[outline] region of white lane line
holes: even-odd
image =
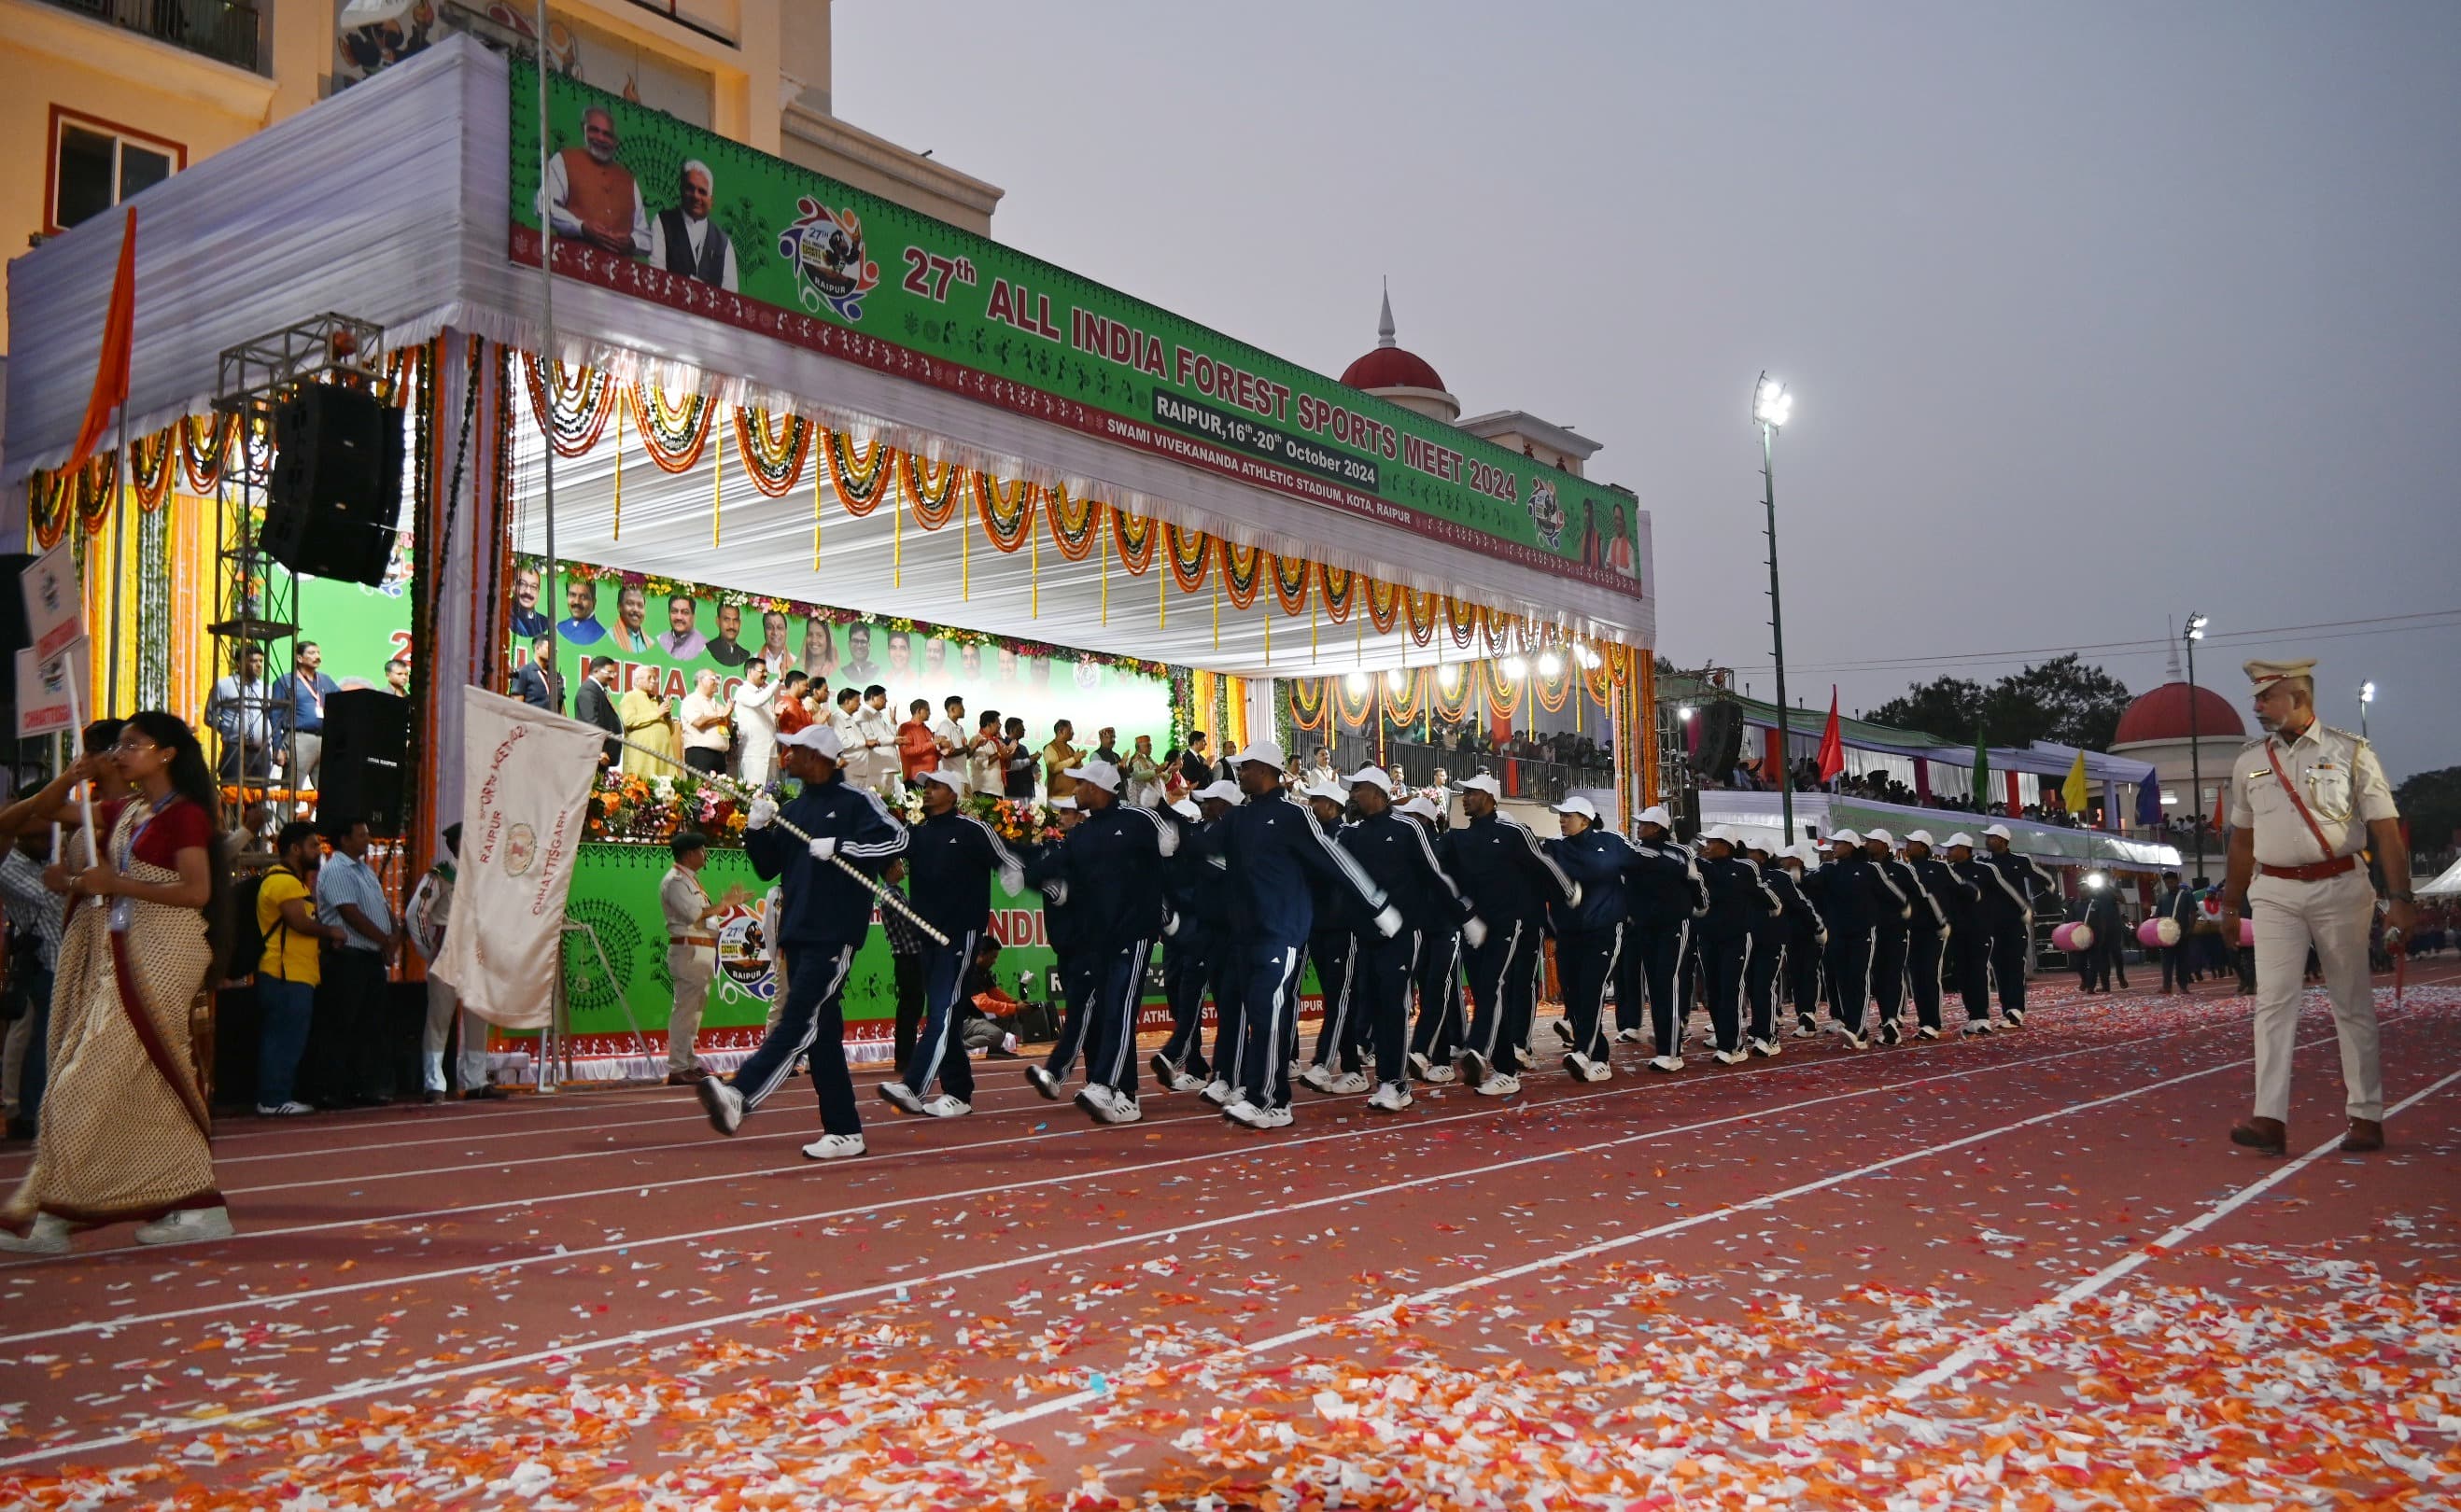
[[[1902,1082],[1849,1090],[1757,1111],[1722,1117],[1454,1171],[1441,1172],[1299,1202],[1203,1218],[1075,1246],[1043,1249],[904,1280],[885,1282],[519,1354],[366,1381],[239,1415],[159,1419],[119,1434],[70,1443],[57,1443],[0,1460],[0,1468],[92,1452],[212,1425],[225,1432],[253,1422],[371,1396],[547,1363],[567,1363],[607,1350],[634,1348],[667,1338],[706,1335],[741,1323],[885,1295],[922,1283],[962,1281],[1026,1267],[1046,1267],[1059,1261],[1335,1206],[1347,1206],[1414,1188],[1458,1182],[1634,1145],[1735,1125],[1937,1080],[1971,1077],[1981,1070],[1937,1074]],[[1959,1139],[1691,1219],[1425,1293],[1430,1298],[1487,1284],[1782,1201],[1934,1154],[2249,1063],[2239,1058]],[[2105,1048],[2093,1047],[2034,1058],[2050,1061]],[[1253,1348],[1264,1348],[1311,1335],[1302,1331]],[[989,1189],[1012,1192],[1043,1182],[1032,1182]],[[1074,1399],[1062,1397],[1044,1408],[1055,1412]],[[1286,1141],[1270,1148],[1288,1149],[1313,1140]],[[1007,1421],[1042,1414],[1008,1415]]]
[[[1787,1187],[1779,1191],[1658,1225],[1647,1229],[1568,1249],[1515,1266],[1475,1275],[1281,1333],[1255,1343],[1231,1346],[1197,1361],[1178,1362],[1166,1367],[1169,1374],[1183,1377],[1201,1368],[1251,1356],[1324,1336],[1338,1328],[1364,1326],[1390,1318],[1398,1308],[1419,1307],[1577,1263],[1743,1214],[1769,1208],[1795,1198],[1814,1194],[1904,1165],[2075,1115],[2108,1106],[2252,1063],[2252,1056],[2242,1056],[2206,1068],[2086,1100]],[[1103,1391],[1082,1390],[984,1420],[985,1431],[996,1431],[1115,1396],[1107,1385]]]
[[[1959,1347],[1936,1366],[1896,1385],[1892,1394],[1901,1399],[1909,1399],[1946,1382],[2016,1339],[2065,1315],[2075,1305],[2094,1295],[2193,1237],[2282,1183],[2317,1161],[2338,1149],[2340,1134],[2231,1194],[2202,1214],[2173,1227],[2114,1262],[2012,1318],[1975,1342]],[[2390,1107],[2387,1114],[2399,1114],[2461,1078],[2461,1071],[2454,1071]]]

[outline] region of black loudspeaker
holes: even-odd
[[[264,545],[273,558],[295,572],[374,586],[381,584],[393,551],[401,500],[405,442],[400,415],[363,388],[310,383],[274,412],[276,457],[268,483]]]
[[[1723,778],[1731,773],[1741,754],[1744,721],[1741,707],[1729,701],[1718,700],[1701,707],[1695,715],[1700,728],[1698,744],[1692,757],[1694,770],[1702,776]]]
[[[410,706],[408,699],[377,690],[351,690],[331,693],[326,700],[324,740],[318,782],[318,819],[327,822],[364,820],[375,836],[398,836],[406,814]]]

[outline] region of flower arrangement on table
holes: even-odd
[[[696,830],[717,843],[739,843],[745,825],[745,805],[730,792],[705,779],[686,775],[650,777],[614,771],[604,774],[588,805],[586,837],[594,841],[664,841],[685,828]]]
[[[988,794],[972,794],[959,799],[960,809],[982,821],[1010,846],[1056,842],[1061,836],[1057,815],[1048,804],[1037,799],[1013,799]],[[920,784],[910,787],[891,808],[909,826],[920,824],[924,819]]]

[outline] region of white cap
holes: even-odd
[[[1755,853],[1774,857],[1783,853],[1779,847],[1766,841],[1754,837],[1742,841],[1743,848]]]
[[[1202,820],[1202,813],[1195,803],[1187,799],[1182,799],[1172,802],[1169,806],[1172,811],[1188,820],[1198,821]]]
[[[1108,793],[1117,793],[1121,783],[1121,776],[1117,768],[1107,762],[1093,760],[1082,765],[1064,769],[1063,776],[1094,786]]]
[[[1720,824],[1705,827],[1699,838],[1701,842],[1717,841],[1726,843],[1732,846],[1739,842],[1737,833],[1729,826]]]
[[[936,782],[961,795],[966,791],[968,786],[964,774],[956,770],[932,768],[924,770],[916,774],[917,780],[923,782]]]
[[[1377,786],[1389,797],[1395,793],[1396,787],[1390,776],[1380,766],[1369,765],[1341,779],[1343,785],[1354,788],[1363,783]]]
[[[1298,791],[1301,797],[1309,799],[1329,801],[1338,805],[1346,804],[1349,800],[1349,794],[1338,782],[1331,778],[1318,777],[1301,784]]]
[[[1831,846],[1842,844],[1859,845],[1864,838],[1850,828],[1834,830],[1822,841],[1826,845]]]
[[[1197,801],[1217,800],[1235,804],[1241,801],[1243,796],[1236,784],[1227,779],[1218,779],[1193,792],[1188,796]]]
[[[1457,790],[1463,792],[1483,792],[1493,798],[1502,797],[1499,780],[1490,774],[1481,773],[1455,784]]]
[[[1560,814],[1578,815],[1594,822],[1597,821],[1598,816],[1594,804],[1584,797],[1574,796],[1553,806],[1554,811]]]
[[[1435,803],[1424,795],[1417,795],[1401,806],[1400,811],[1403,815],[1434,820],[1441,817]]]
[[[1874,828],[1864,833],[1862,839],[1866,841],[1877,841],[1890,846],[1895,844],[1895,838],[1892,832],[1883,828]]]
[[[1929,831],[1921,829],[1915,829],[1903,838],[1906,844],[1920,843],[1930,847],[1937,843]]]
[[[1946,846],[1951,848],[1960,846],[1972,849],[1978,846],[1973,835],[1960,831],[1952,834],[1945,842]]]
[[[1075,811],[1078,806],[1074,799],[1070,797],[1062,797],[1050,800],[1048,807],[1055,811]]]
[[[1781,854],[1795,860],[1808,867],[1817,865],[1820,861],[1818,847],[1808,841],[1803,841],[1789,846]]]
[[[1279,743],[1271,739],[1254,740],[1232,758],[1234,765],[1256,763],[1266,764],[1277,770],[1285,769],[1288,757]]]
[[[1987,836],[2009,840],[2013,838],[2010,830],[2005,825],[1995,823],[1986,827],[1983,833]]]
[[[825,724],[816,722],[802,729],[777,737],[777,743],[782,747],[796,747],[808,750],[832,760],[838,759],[843,750],[843,743],[837,734]]]
[[[1647,807],[1638,817],[1636,823],[1653,823],[1671,830],[1673,826],[1673,817],[1663,805]]]

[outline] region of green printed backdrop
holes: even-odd
[[[699,161],[713,178],[711,222],[732,241],[740,272],[737,291],[639,266],[638,257],[608,250],[566,267],[571,241],[559,243],[558,269],[749,330],[813,346],[805,321],[832,325],[1006,381],[959,391],[1036,415],[1048,408],[1010,385],[1066,399],[1117,420],[1092,431],[1109,440],[1182,457],[1192,440],[1211,455],[1302,479],[1306,489],[1244,471],[1239,475],[1305,498],[1329,485],[1391,507],[1376,512],[1409,529],[1471,545],[1509,543],[1512,556],[1637,594],[1635,509],[1629,498],[1364,394],[1081,276],[648,108],[560,76],[550,79],[547,127],[552,150],[581,150],[585,111],[607,111],[618,137],[613,161],[631,175],[651,221],[678,205],[682,164]],[[541,181],[534,72],[519,61],[511,68],[510,159],[514,255],[535,264]]]

